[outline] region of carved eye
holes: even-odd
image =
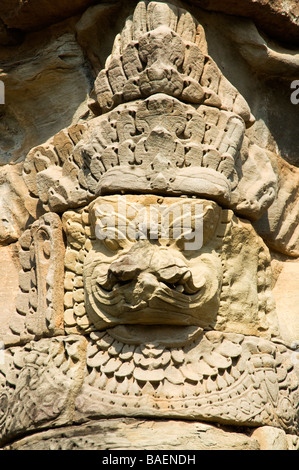
[[[51,250],[51,244],[50,240],[45,240],[43,244],[43,251],[45,258],[50,258]]]
[[[197,250],[201,248],[202,244],[202,243],[196,235],[194,231],[187,231],[187,232],[183,234],[178,238],[174,241],[177,247],[180,251],[184,251]]]
[[[118,242],[114,239],[105,239],[103,241],[106,247],[111,251],[116,251],[120,249],[121,248]]]

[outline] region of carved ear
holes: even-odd
[[[82,137],[83,133],[86,129],[85,124],[77,124],[61,131],[43,145],[33,148],[28,154],[24,163],[23,177],[28,189],[33,196],[38,197],[47,211],[63,211],[71,207],[78,207],[87,200],[86,189],[87,185],[85,180],[84,165],[81,155],[79,160],[79,155],[74,152],[75,147]]]
[[[20,238],[20,251],[19,255],[22,268],[19,279],[19,292],[16,304],[17,312],[11,323],[10,328],[13,333],[18,335],[22,338],[38,338],[44,335],[63,334],[63,327],[64,263],[64,246],[61,222],[59,216],[53,213],[48,213],[35,222]]]
[[[273,202],[277,193],[277,177],[272,167],[270,160],[267,155],[266,151],[254,144],[249,143],[243,147],[242,158],[243,158],[242,167],[242,176],[238,185],[238,202],[235,209],[237,213],[250,219],[257,220],[263,213]]]

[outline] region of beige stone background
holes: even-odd
[[[82,0],[69,1],[51,0],[27,0],[2,0],[0,7],[0,79],[5,83],[5,103],[0,106],[0,339],[5,333],[15,308],[15,300],[18,283],[19,262],[17,254],[19,236],[41,213],[40,208],[27,192],[21,177],[23,161],[31,148],[43,143],[63,128],[93,117],[89,105],[94,81],[110,52],[114,40],[131,8],[137,2]],[[210,54],[225,76],[242,94],[247,101],[256,120],[250,131],[250,138],[266,150],[278,179],[278,196],[272,205],[254,226],[271,251],[273,276],[272,283],[279,323],[281,337],[289,346],[299,339],[299,136],[298,132],[299,106],[291,103],[291,82],[299,78],[299,5],[297,0],[245,0],[241,2],[233,0],[190,0],[180,4],[193,14],[205,28]],[[201,432],[205,437],[202,447],[210,448],[222,439],[222,431],[205,424],[199,431],[192,424],[191,435]],[[274,448],[278,430],[264,437],[256,436],[260,446],[271,446],[263,440],[268,438]],[[238,448],[255,448],[257,441],[244,438]],[[129,423],[125,439],[134,441],[134,423]],[[149,431],[145,431],[144,446],[149,445]],[[281,439],[277,448],[286,448],[288,444]],[[188,431],[180,429],[174,439]],[[52,440],[50,430],[45,438]]]

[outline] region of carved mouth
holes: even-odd
[[[89,265],[85,272],[84,283],[86,295],[85,297],[87,310],[97,328],[111,327],[119,324],[166,325],[179,325],[183,326],[194,325],[206,328],[213,325],[218,304],[219,279],[213,265],[202,262],[200,271],[195,274],[186,266],[173,263],[165,264],[154,271],[149,265],[146,269],[131,268],[130,260],[128,259],[124,269],[120,263],[112,268],[113,263],[106,264],[95,261]]]
[[[204,291],[203,286],[192,293],[190,287],[185,287],[181,284],[172,284],[165,282],[161,282],[157,281],[155,286],[144,286],[139,282],[135,280],[115,284],[111,290],[107,290],[107,285],[103,285],[97,282],[93,293],[96,300],[101,304],[117,308],[121,311],[134,312],[148,309],[160,311],[167,308],[173,319],[180,312],[180,317],[176,320],[180,323],[185,323],[186,310],[193,309],[200,305],[200,300]],[[184,315],[181,316],[182,311],[184,311]]]
[[[195,286],[190,271],[186,271],[177,281],[167,280],[162,279],[158,276],[153,275],[149,273],[142,273],[142,276],[132,280],[120,281],[108,275],[105,281],[100,280],[96,280],[94,292],[99,301],[111,301],[116,304],[118,300],[124,300],[126,304],[133,306],[139,304],[145,305],[150,305],[153,299],[158,299],[171,304],[176,301],[177,306],[183,308],[187,305],[194,304],[202,295],[205,282],[203,277],[199,285]]]

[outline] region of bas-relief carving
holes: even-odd
[[[62,261],[65,252],[59,215],[49,212],[32,224],[31,228],[25,231],[19,239],[19,258],[21,266],[19,273],[19,287],[16,299],[16,311],[11,317],[7,334],[3,339],[7,344],[30,340],[63,332],[63,316],[64,312],[63,305],[63,290],[64,270]]]
[[[270,337],[277,334],[273,301],[270,285],[270,261],[268,249],[249,224],[236,217],[231,210],[222,209],[218,204],[212,201],[196,199],[125,195],[100,197],[83,210],[64,212],[63,222],[68,241],[65,260],[65,304],[67,317],[66,328],[77,325],[81,329],[88,331],[92,328],[100,329],[118,324],[144,323],[149,324],[163,323],[178,325],[196,325],[202,328],[214,328]],[[164,239],[162,217],[157,225],[155,237],[151,239],[151,216],[153,207],[160,208],[166,222],[175,214],[175,226],[170,223],[168,239]],[[196,234],[196,209],[202,209],[202,246],[197,243],[192,231]],[[189,230],[184,232],[184,213],[193,208],[194,215]],[[102,240],[97,237],[97,231],[102,228],[102,236],[108,237]],[[139,233],[142,237],[139,241],[133,238]]]
[[[246,127],[253,125],[254,119],[245,100],[223,75],[217,65],[207,54],[207,46],[203,28],[186,11],[150,1],[148,7],[141,1],[116,41],[111,55],[107,60],[105,69],[98,75],[94,91],[98,101],[93,106],[97,112],[104,115],[89,122],[61,132],[44,147],[33,149],[26,160],[24,178],[33,193],[39,196],[45,205],[54,211],[82,205],[100,194],[125,190],[148,193],[191,194],[216,198],[222,204],[231,207],[246,217],[255,218],[272,204],[276,193],[276,176],[265,151],[249,141],[246,135]],[[253,176],[262,171],[259,181]],[[165,150],[162,156],[160,150],[162,142]]]
[[[42,203],[45,213],[19,238],[21,267],[15,313],[10,320],[5,364],[0,367],[0,429],[3,442],[28,431],[82,422],[97,418],[130,417],[202,420],[240,426],[273,426],[293,435],[298,434],[298,381],[294,353],[281,338],[271,288],[270,251],[252,226],[271,206],[278,196],[278,185],[268,152],[252,141],[248,130],[255,120],[246,101],[224,76],[209,55],[203,27],[185,10],[164,3],[140,2],[115,41],[112,53],[95,82],[93,110],[99,116],[61,131],[45,144],[31,150],[24,163],[23,178],[32,196]],[[196,246],[196,233],[198,218],[202,223],[202,237]],[[184,233],[186,208],[190,224]]]
[[[0,366],[0,415],[1,437],[4,441],[10,437],[48,426],[60,426],[71,422],[73,402],[82,380],[82,354],[85,342],[84,337],[74,337],[70,335],[67,337],[59,336],[49,339],[44,338],[39,341],[30,341],[23,347],[12,347],[5,351],[5,361]]]
[[[28,189],[22,177],[22,165],[19,164],[12,167],[5,166],[0,168],[0,247],[16,242],[29,224],[39,216],[36,199],[29,194]]]

